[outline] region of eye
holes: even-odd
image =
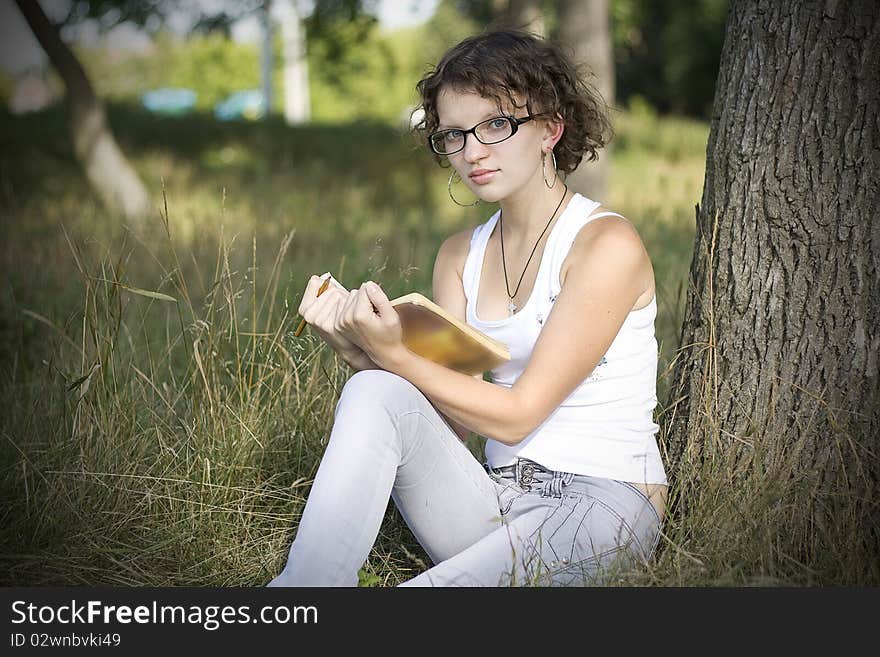
[[[490,128],[495,129],[501,129],[508,125],[508,121],[504,118],[497,118],[490,121]]]
[[[449,130],[445,132],[445,138],[449,140],[454,140],[462,138],[462,130]]]

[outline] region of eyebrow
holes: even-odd
[[[483,116],[478,123],[490,118],[501,116],[504,116],[498,112],[500,111],[496,109],[485,114]],[[438,125],[438,130],[453,128],[457,128],[459,126],[448,126],[441,124]]]

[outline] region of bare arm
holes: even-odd
[[[374,369],[382,369],[374,363],[370,357],[361,350],[346,352],[337,351],[337,352],[346,364],[348,364],[353,370],[358,371]]]
[[[432,295],[435,302],[457,318],[466,321],[466,302],[462,281],[462,271],[466,257],[473,229],[468,229],[447,238],[441,246],[436,256],[432,277]],[[451,418],[448,414],[443,412],[435,399],[429,397],[434,407],[463,442],[471,435],[471,428]],[[472,378],[483,381],[483,373],[477,374]]]

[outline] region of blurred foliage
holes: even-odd
[[[370,11],[376,3],[368,0],[322,0],[304,21],[307,37],[307,57],[313,121],[328,122],[366,118],[399,124],[417,101],[415,83],[453,45],[491,22],[493,3],[486,0],[441,0],[433,17],[423,25],[385,33]],[[691,3],[677,3],[672,0],[612,0],[610,17],[616,70],[617,106],[626,106],[636,96],[659,111],[708,118],[711,110],[729,0],[695,0]],[[113,100],[130,100],[150,89],[169,86],[188,87],[198,92],[198,108],[207,109],[237,90],[260,88],[259,45],[234,43],[227,35],[230,17],[204,16],[199,28],[184,42],[157,28],[158,13],[135,9],[144,2],[128,1],[94,3],[87,15],[102,15],[108,25],[130,15],[153,31],[155,46],[150,54],[129,54],[81,47],[76,50],[99,93]],[[283,89],[281,31],[276,29],[274,44],[275,68],[273,79],[275,89]],[[552,36],[559,19],[554,3],[543,2],[545,22]],[[274,93],[273,111],[282,112],[283,93]],[[238,17],[260,4],[253,2],[236,7]],[[9,79],[0,80],[2,98],[9,98]],[[81,10],[74,10],[67,22],[83,18]],[[51,86],[60,92],[62,87],[56,79]]]
[[[633,96],[639,96],[663,113],[675,113],[709,118],[724,36],[724,28],[729,0],[695,0],[685,3],[672,0],[610,0],[610,16],[616,75],[617,104],[625,106]],[[495,0],[442,0],[440,10],[479,25],[486,25],[491,22],[500,3]],[[548,34],[553,38],[560,19],[556,2],[539,2]]]
[[[196,107],[208,110],[236,90],[260,88],[259,50],[257,46],[237,44],[218,33],[195,37],[183,41],[175,39],[165,32],[156,34],[154,48],[150,54],[109,55],[102,49],[77,48],[77,53],[100,96],[113,100],[137,100],[145,91],[163,87],[181,87],[193,89],[198,93]]]
[[[415,83],[444,50],[457,40],[477,30],[476,24],[444,8],[426,25],[384,33],[374,18],[362,15],[352,20],[323,20],[320,37],[309,37],[307,54],[312,120],[319,122],[347,121],[357,119],[381,120],[393,125],[401,125],[417,101]],[[236,43],[220,32],[195,35],[182,41],[161,30],[155,36],[155,45],[149,54],[109,52],[103,49],[79,47],[75,49],[100,96],[117,101],[137,100],[147,90],[163,87],[186,87],[198,92],[197,108],[208,110],[235,91],[260,88],[260,56],[258,44]],[[274,56],[273,84],[276,90],[283,89],[282,48],[280,31],[276,31],[273,44]],[[273,95],[273,112],[283,112],[283,93]],[[56,79],[51,86],[60,90],[60,84]]]
[[[685,3],[668,0],[611,0],[611,14],[618,103],[624,103],[637,94],[662,113],[677,113],[709,118],[711,110],[724,36],[729,0],[695,0]]]
[[[337,21],[331,26],[324,27],[328,38],[310,40],[307,55],[313,118],[320,120],[348,120],[360,117],[394,119],[408,102],[406,91],[399,82],[410,78],[404,70],[405,63],[396,56],[401,52],[392,48],[389,39],[379,36],[375,21],[360,17],[350,21]]]

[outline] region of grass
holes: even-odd
[[[429,294],[432,260],[444,236],[487,219],[492,208],[461,209],[446,198],[447,175],[398,130],[376,123],[288,128],[276,120],[260,124],[218,124],[206,116],[161,120],[120,104],[109,114],[123,145],[157,201],[156,219],[137,236],[93,201],[74,163],[60,111],[0,121],[0,203],[3,285],[0,295],[0,405],[0,474],[4,528],[0,541],[4,585],[263,585],[281,569],[332,424],[333,409],[349,370],[309,332],[294,340],[299,298],[308,275],[329,270],[348,287],[371,277],[392,297],[413,290]],[[619,582],[638,585],[850,583],[864,579],[863,552],[847,555],[838,539],[785,523],[792,505],[809,502],[809,488],[791,494],[775,477],[755,476],[743,488],[731,489],[721,461],[682,472],[674,495],[693,495],[688,515],[668,521],[657,559],[646,568],[623,575]],[[608,205],[637,224],[653,260],[658,284],[661,412],[666,407],[693,241],[694,207],[701,193],[707,125],[637,112],[619,115]],[[420,572],[431,563],[391,503],[377,541],[359,577],[363,586],[392,586]],[[796,548],[805,532],[822,547],[808,564]],[[476,438],[469,447],[480,456],[483,442]]]

